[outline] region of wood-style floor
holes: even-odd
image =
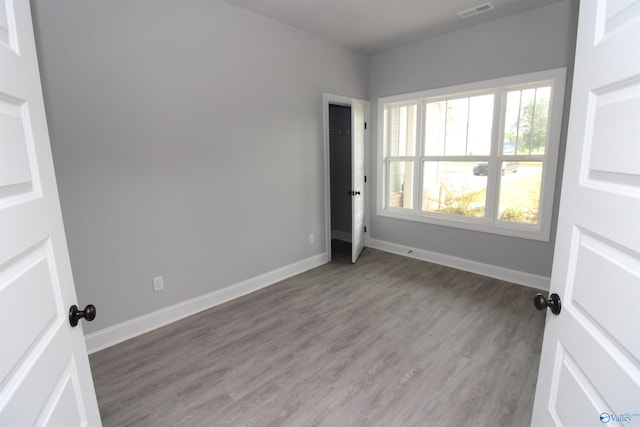
[[[333,262],[89,356],[104,426],[529,426],[544,325],[544,314],[536,311],[531,301],[537,290],[367,248],[356,265],[350,265],[342,247],[335,248]]]

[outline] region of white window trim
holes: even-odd
[[[429,90],[378,98],[377,161],[377,215],[392,218],[458,228],[541,241],[549,241],[550,237],[557,165],[558,160],[565,90],[566,67],[548,70]],[[553,80],[549,119],[549,137],[545,156],[541,188],[538,224],[534,225],[465,217],[438,213],[422,212],[414,194],[413,210],[386,207],[387,199],[387,181],[384,152],[384,104],[406,102],[419,99],[419,106],[425,98],[443,97],[509,86],[528,85],[532,83]],[[422,164],[414,169],[414,193],[419,193],[422,183]],[[489,174],[487,188],[495,193],[498,178],[497,163],[493,165],[495,173]],[[487,217],[494,216],[495,195],[487,201]],[[499,139],[494,137],[492,151],[498,149]],[[536,157],[526,156],[524,160],[536,160]],[[423,145],[419,140],[417,150]],[[475,161],[470,156],[464,160]],[[451,156],[450,160],[460,160]],[[495,115],[502,114],[499,110]]]

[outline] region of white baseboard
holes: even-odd
[[[338,230],[332,230],[331,233],[331,238],[343,241],[350,243],[352,242],[352,234],[350,233]]]
[[[87,349],[90,354],[215,306],[266,287],[288,278],[327,263],[327,254],[323,253],[274,270],[201,296],[190,299],[159,310],[86,335],[85,340]],[[410,247],[375,239],[367,238],[367,246],[376,249],[446,266],[542,290],[549,290],[550,278],[497,266],[477,262],[453,256]]]
[[[326,252],[274,270],[207,294],[184,301],[162,309],[103,329],[86,335],[85,340],[87,349],[90,354],[181,319],[207,309],[266,287],[288,278],[324,264],[328,261]]]
[[[498,266],[486,264],[457,257],[420,249],[413,248],[384,241],[375,239],[368,239],[368,246],[372,248],[404,256],[434,263],[510,282],[534,288],[548,291],[550,287],[550,278],[510,269]]]

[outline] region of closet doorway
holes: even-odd
[[[351,247],[351,262],[355,263],[364,247],[366,193],[365,188],[365,142],[366,116],[368,112],[368,102],[355,99],[325,94],[323,107],[324,113],[325,177],[325,237],[328,259],[332,260],[331,239],[349,243]]]
[[[352,243],[352,176],[351,159],[352,155],[351,138],[351,106],[329,104],[329,132],[330,160],[331,228],[332,254],[337,250],[336,246],[343,247],[342,242]]]

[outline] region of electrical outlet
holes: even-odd
[[[310,235],[309,233],[309,244],[313,244],[315,240],[314,235],[312,232]]]
[[[153,278],[153,288],[156,292],[164,289],[164,285],[163,278],[162,276],[158,276]]]

